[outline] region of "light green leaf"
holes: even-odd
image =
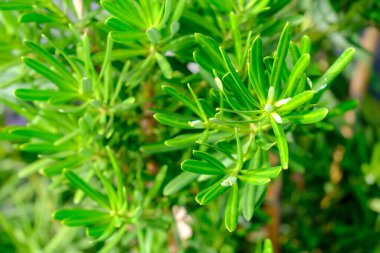
[[[159,123],[172,127],[176,127],[182,129],[194,129],[194,127],[190,126],[189,123],[190,122],[194,120],[191,118],[185,118],[183,115],[171,113],[164,113],[160,112],[153,115],[153,116]]]
[[[226,173],[225,170],[215,167],[210,164],[206,162],[190,159],[183,161],[181,165],[182,170],[198,174],[213,175],[223,175]]]
[[[288,120],[295,123],[304,124],[313,124],[318,122],[324,119],[326,116],[328,112],[328,109],[324,108],[314,109],[316,110],[307,111],[297,112],[288,116],[283,118],[284,120]]]
[[[183,172],[169,182],[165,187],[163,191],[163,194],[166,196],[172,195],[172,194],[176,193],[189,184],[195,180],[199,177],[199,175],[192,173],[187,172]]]
[[[197,107],[193,101],[192,101],[186,96],[185,95],[174,88],[170,86],[166,85],[163,85],[162,88],[164,92],[175,98],[179,101],[181,102],[188,108],[196,114],[201,117],[200,112],[199,112]]]
[[[284,68],[286,63],[285,62],[289,46],[290,39],[291,35],[290,28],[289,24],[287,23],[284,28],[281,35],[277,49],[271,74],[270,81],[271,86],[274,86],[276,94],[276,99],[280,93],[279,93],[281,89],[281,76],[282,68]]]
[[[235,230],[237,226],[238,220],[239,197],[239,190],[238,185],[236,182],[231,188],[226,207],[225,216],[225,225],[227,229],[231,232]]]
[[[165,78],[170,79],[172,78],[173,71],[171,66],[167,59],[167,58],[160,54],[161,53],[156,52],[155,55],[156,60],[158,64],[158,65],[162,72],[165,77]]]
[[[222,182],[228,177],[223,177],[215,183],[209,187],[197,194],[195,200],[201,205],[205,205],[209,203],[227,191],[227,190],[231,188],[229,187],[222,186]]]
[[[73,83],[68,80],[67,80],[58,73],[49,69],[49,68],[34,59],[30,58],[24,58],[22,59],[26,65],[34,70],[49,80],[56,85],[61,90],[65,91],[70,90],[74,90],[75,92],[75,88],[73,87]]]
[[[105,208],[108,209],[110,208],[108,202],[107,198],[101,193],[92,188],[92,187],[83,180],[75,173],[64,168],[63,172],[64,176],[68,179],[72,186],[83,191],[86,195]]]
[[[313,86],[313,90],[315,90],[317,94],[317,98],[319,98],[323,92],[327,90],[331,85],[331,83],[343,70],[353,58],[353,57],[355,53],[355,49],[353,48],[347,48],[341,55],[325,73],[315,82]]]
[[[289,152],[288,151],[288,145],[284,131],[281,125],[277,123],[273,117],[270,118],[272,127],[276,138],[277,144],[278,149],[281,162],[281,165],[283,169],[287,169],[288,167]]]
[[[252,44],[250,52],[250,63],[248,67],[248,72],[250,80],[253,86],[254,90],[258,97],[258,98],[262,105],[266,103],[266,94],[269,87],[267,79],[265,75],[263,61],[262,45],[262,41],[260,37],[257,37]]]
[[[222,162],[221,162],[213,156],[205,152],[201,151],[193,150],[193,153],[197,158],[202,159],[214,167],[219,169],[220,170],[225,171],[226,169],[226,168]]]
[[[310,57],[309,54],[305,54],[301,56],[301,57],[297,62],[293,69],[292,70],[291,74],[290,74],[288,82],[280,97],[280,98],[284,98],[289,97],[294,95],[297,89],[297,85],[300,81],[300,80],[303,76],[305,71],[309,65],[310,61]]]
[[[77,209],[63,209],[57,211],[53,213],[53,217],[58,220],[62,221],[62,223],[68,226],[88,226],[94,224],[107,222],[107,219],[111,219],[108,213],[103,212],[95,210]]]
[[[242,175],[257,176],[255,177],[266,178],[276,178],[279,174],[281,172],[282,168],[281,166],[274,166],[276,167],[262,168],[246,170],[242,170],[240,171]]]
[[[299,94],[290,99],[289,102],[288,102],[277,109],[277,112],[281,113],[284,112],[291,111],[298,108],[308,102],[313,98],[315,92],[313,90],[309,90]]]
[[[146,33],[148,40],[154,44],[158,44],[161,39],[161,35],[159,31],[154,27],[152,27],[148,29],[147,28]]]

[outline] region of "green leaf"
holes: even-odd
[[[242,206],[242,211],[244,218],[248,221],[250,221],[252,218],[254,213],[255,207],[255,197],[256,187],[255,185],[246,183],[243,188],[242,201],[241,200]]]
[[[142,41],[146,40],[147,36],[145,33],[138,31],[118,32],[120,31],[111,31],[110,34],[111,39],[115,42],[125,44],[129,44],[136,41]]]
[[[17,0],[19,1],[1,2],[0,5],[0,10],[6,10],[4,11],[15,10],[29,10],[33,9],[33,2],[29,2],[29,3],[24,0]]]
[[[238,179],[242,181],[243,182],[250,184],[257,185],[264,185],[271,181],[270,178],[265,178],[259,177],[252,175],[246,174],[248,175],[238,175]]]
[[[50,99],[57,91],[52,90],[48,90],[30,89],[16,89],[14,92],[14,94],[17,98],[25,100],[34,100],[45,101]]]
[[[27,152],[44,153],[51,153],[56,152],[65,151],[69,150],[73,148],[71,145],[56,145],[49,143],[27,143],[20,146],[20,150]]]
[[[273,167],[267,168],[262,168],[246,170],[240,170],[241,174],[245,175],[254,176],[262,178],[276,178],[279,174],[281,172],[282,168],[281,166],[277,166]]]
[[[35,70],[35,71],[43,76],[49,80],[56,85],[59,89],[64,91],[67,90],[74,90],[75,92],[75,88],[73,87],[73,83],[66,79],[58,73],[54,71],[51,70],[44,65],[37,61],[31,58],[23,58],[24,63],[31,68]]]
[[[242,57],[242,51],[243,53],[242,45],[241,36],[238,22],[236,17],[234,13],[232,12],[230,12],[229,16],[230,20],[230,24],[234,40],[235,53],[237,60],[238,63],[240,64]]]
[[[161,112],[153,115],[153,116],[159,123],[172,127],[176,127],[182,129],[194,129],[194,127],[190,126],[189,123],[190,122],[194,120],[190,118],[186,118],[179,114],[169,113],[161,113]]]
[[[288,151],[288,145],[284,131],[281,125],[278,124],[272,116],[271,119],[270,117],[272,127],[276,138],[277,144],[278,149],[281,162],[281,165],[283,169],[287,169],[288,167],[289,152]]]
[[[316,93],[318,100],[324,91],[325,91],[331,86],[331,82],[339,75],[352,59],[355,53],[355,49],[353,48],[347,48],[341,55],[333,64],[318,80],[313,86],[313,90],[315,90],[317,94]]]
[[[57,211],[53,213],[53,217],[56,219],[61,221],[64,225],[71,226],[87,226],[100,223],[104,223],[111,218],[110,217],[108,213],[107,213],[95,210],[77,209],[63,209]]]
[[[199,175],[187,172],[183,172],[169,182],[165,187],[163,191],[163,194],[166,196],[172,195],[172,194],[176,193],[195,180],[199,177]]]
[[[176,146],[187,147],[192,146],[196,144],[196,141],[200,140],[202,136],[202,133],[197,133],[193,134],[185,134],[179,135],[172,139],[166,140],[165,143],[166,145],[171,146]]]
[[[300,81],[300,80],[303,76],[305,71],[309,65],[310,61],[310,57],[309,54],[305,54],[301,56],[301,57],[297,62],[293,69],[292,70],[291,74],[290,74],[288,82],[280,97],[281,98],[285,98],[294,95],[297,89],[297,85]]]
[[[237,99],[242,100],[239,102],[245,102],[243,103],[247,106],[245,108],[249,110],[252,110],[259,106],[259,104],[252,95],[249,91],[247,87],[244,85],[231,62],[224,49],[220,47],[219,49],[223,57],[224,62],[226,66],[229,71],[222,79],[227,81],[227,80],[231,79],[231,81],[229,81],[230,87]]]
[[[23,136],[30,139],[31,138],[35,138],[48,141],[52,141],[53,142],[57,140],[62,136],[58,134],[53,134],[46,131],[41,130],[32,128],[33,127],[19,127],[21,128],[16,128],[12,130],[11,131],[12,134],[17,134],[15,135]]]
[[[161,35],[159,31],[154,27],[152,27],[146,30],[146,34],[148,38],[148,40],[154,44],[158,44],[161,39]]]
[[[167,85],[163,85],[162,88],[164,92],[175,98],[179,101],[181,102],[188,108],[196,114],[201,117],[200,112],[199,112],[197,107],[194,102],[190,100],[187,96],[183,95],[183,93],[179,92],[179,91],[172,87]]]
[[[169,62],[168,63],[167,58],[160,54],[161,53],[156,52],[155,55],[156,60],[158,64],[158,65],[162,72],[165,77],[165,78],[170,79],[172,78],[173,71],[171,66]]]
[[[44,23],[48,23],[55,22],[59,23],[63,20],[61,18],[60,20],[57,16],[50,14],[51,15],[47,15],[31,12],[29,13],[25,13],[20,16],[19,21],[21,23],[27,23],[34,22],[39,24]]]
[[[209,203],[227,191],[231,187],[226,187],[221,185],[221,183],[228,177],[224,177],[209,187],[197,194],[196,198],[195,198],[197,202],[201,205],[205,205]]]
[[[291,37],[290,28],[289,24],[287,23],[284,28],[281,35],[277,49],[271,74],[270,81],[271,86],[274,86],[276,94],[275,98],[278,98],[278,95],[281,89],[281,74],[282,70],[285,66],[285,61],[287,54],[289,46],[290,38]]]
[[[50,177],[56,175],[60,173],[66,168],[71,168],[78,165],[82,163],[82,157],[78,156],[73,156],[75,157],[68,157],[67,159],[60,161],[58,161],[50,165],[45,167],[42,169],[42,173],[46,176]]]
[[[168,21],[171,11],[172,4],[172,0],[165,0],[165,2],[163,14],[158,25],[158,27],[163,27],[166,23]]]
[[[290,42],[289,49],[291,58],[292,60],[293,65],[295,65],[301,56],[301,53],[299,49],[295,43],[291,41]]]
[[[197,158],[202,159],[208,163],[216,168],[220,169],[218,170],[226,171],[226,168],[222,162],[221,162],[213,156],[205,152],[201,151],[193,150],[193,153]]]
[[[198,174],[213,175],[225,175],[226,171],[216,167],[214,167],[210,164],[206,162],[190,159],[183,161],[181,165],[182,170]]]
[[[270,239],[265,239],[264,243],[263,252],[264,253],[273,253],[274,251],[272,243]]]
[[[116,176],[117,182],[117,192],[119,201],[121,201],[125,198],[123,196],[124,178],[123,173],[114,156],[109,146],[107,144],[106,149],[107,153],[111,162],[114,172]]]
[[[64,168],[63,172],[64,176],[68,179],[72,186],[83,191],[86,195],[105,208],[108,209],[110,208],[108,202],[107,198],[101,193],[97,191],[94,189],[83,180],[75,173]]]
[[[253,86],[255,92],[258,98],[262,105],[266,103],[266,92],[269,88],[268,82],[264,71],[262,47],[262,41],[260,37],[257,37],[252,44],[250,52],[250,63],[248,67],[248,72],[250,80]]]
[[[346,112],[350,110],[352,110],[358,107],[359,103],[360,102],[356,99],[352,99],[340,103],[336,106],[334,108],[330,109],[328,114],[327,117],[331,117],[343,115]]]
[[[299,94],[290,99],[288,102],[277,109],[277,113],[278,111],[279,113],[291,111],[298,108],[308,102],[313,98],[315,92],[313,90],[309,90]]]
[[[194,54],[194,58],[198,64],[205,68],[209,73],[212,73],[213,69],[214,69],[222,75],[226,73],[224,65],[224,61],[221,53],[219,49],[219,45],[211,38],[207,36],[197,33],[195,33],[195,39],[199,46],[199,51]],[[203,63],[207,63],[208,64],[203,64]]]
[[[227,229],[231,232],[235,230],[237,226],[238,220],[239,197],[239,191],[238,184],[236,183],[232,185],[230,193],[228,199],[226,207],[225,216],[225,225]]]
[[[288,116],[283,118],[284,120],[288,120],[295,123],[304,124],[313,124],[318,122],[324,119],[326,116],[328,112],[328,109],[324,108],[320,108],[318,109],[314,109],[316,110],[297,112],[292,114]]]
[[[306,35],[304,35],[301,40],[301,47],[300,49],[302,54],[310,54],[311,46],[311,39]]]

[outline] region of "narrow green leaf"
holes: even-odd
[[[311,39],[306,35],[304,35],[301,40],[301,45],[300,50],[302,54],[310,54],[311,46]]]
[[[197,158],[202,159],[208,163],[216,168],[217,168],[222,171],[226,171],[226,168],[222,162],[221,162],[213,156],[205,152],[201,151],[193,150],[193,153]]]
[[[77,209],[64,209],[56,211],[53,215],[53,217],[58,220],[62,221],[63,224],[69,226],[86,226],[99,223],[103,223],[108,219],[110,218],[109,214],[107,213],[95,210]]]
[[[262,185],[266,184],[271,181],[269,178],[264,178],[251,175],[238,175],[238,179],[242,181],[243,182],[255,185]]]
[[[20,150],[27,152],[42,153],[51,153],[56,152],[65,151],[69,150],[73,148],[71,145],[56,145],[49,143],[27,143],[20,146]]]
[[[178,115],[171,113],[157,113],[152,116],[158,121],[158,122],[164,125],[175,127],[182,129],[194,129],[194,127],[190,126],[189,123],[193,120],[190,118],[185,118],[181,115],[178,114]]]
[[[52,90],[48,90],[30,89],[16,89],[14,92],[14,94],[17,98],[25,100],[34,100],[45,101],[50,99],[57,91]]]
[[[254,176],[264,178],[276,178],[279,174],[281,172],[282,168],[281,166],[277,166],[273,167],[265,168],[261,168],[246,170],[240,170],[241,174],[246,175]]]
[[[277,49],[270,80],[270,85],[275,87],[276,97],[277,99],[281,88],[281,75],[282,69],[285,65],[285,61],[287,54],[289,46],[290,38],[291,37],[290,28],[289,24],[287,23],[284,28],[281,35]]]
[[[48,141],[52,141],[53,142],[57,140],[62,136],[58,134],[56,134],[50,133],[46,131],[41,130],[30,127],[19,127],[21,128],[16,128],[12,130],[11,131],[12,134],[17,134],[15,135],[23,136],[29,138],[35,138]]]
[[[181,102],[188,108],[196,114],[201,117],[197,107],[193,101],[192,101],[186,96],[185,95],[174,88],[170,86],[166,85],[163,85],[162,88],[164,92],[175,98],[179,101]]]
[[[146,33],[148,40],[154,44],[158,44],[161,39],[161,35],[159,31],[154,27],[152,27],[148,29],[147,28]]]
[[[248,72],[250,80],[253,85],[254,90],[258,97],[258,98],[262,105],[266,103],[266,92],[269,88],[268,82],[264,70],[263,59],[263,55],[262,51],[263,51],[262,41],[260,37],[257,37],[252,44],[250,52],[250,63],[248,67]]]
[[[293,65],[294,66],[297,62],[301,56],[301,53],[299,49],[296,44],[292,41],[290,41],[289,49],[291,58]]]
[[[327,116],[328,117],[330,118],[331,117],[343,115],[346,112],[350,110],[352,110],[358,107],[359,103],[360,102],[356,99],[350,99],[352,100],[347,100],[338,104],[338,105],[331,109],[330,110]]]
[[[240,64],[242,57],[242,53],[243,53],[241,37],[239,26],[237,19],[234,13],[232,12],[230,12],[229,16],[230,20],[230,24],[234,40],[235,54],[236,54],[237,62]]]
[[[265,239],[264,243],[263,252],[264,253],[273,253],[274,251],[272,243],[270,239]]]
[[[4,2],[4,1],[0,3],[0,10],[8,11],[13,10],[29,10],[33,9],[33,2],[29,2],[29,3],[23,0],[17,0],[19,1],[14,1]]]
[[[227,191],[231,187],[222,186],[221,183],[227,178],[225,177],[224,177],[209,187],[197,194],[196,198],[195,198],[197,202],[201,205],[205,205],[209,203]]]
[[[236,229],[238,221],[238,217],[239,199],[239,190],[238,185],[236,182],[231,188],[226,207],[225,216],[225,225],[227,229],[231,232],[232,232]]]
[[[306,91],[299,94],[290,99],[288,102],[277,109],[277,113],[278,111],[279,113],[291,111],[298,108],[308,102],[313,98],[315,92],[312,90],[308,90],[310,91]]]
[[[83,180],[75,173],[64,168],[63,172],[64,176],[68,179],[72,186],[83,191],[86,195],[102,206],[107,209],[109,209],[109,205],[106,197],[101,193],[95,190]]]
[[[246,105],[246,109],[252,110],[259,106],[259,104],[252,95],[249,91],[247,87],[244,85],[236,71],[232,63],[227,55],[225,51],[222,47],[218,47],[222,55],[225,64],[230,73],[232,78],[235,82],[230,84],[235,86],[232,87],[235,95],[242,99],[242,100]]]
[[[199,175],[192,173],[187,172],[183,172],[169,182],[165,187],[163,191],[163,194],[166,196],[172,195],[172,194],[176,193],[195,180],[199,177]]]
[[[303,76],[305,71],[309,65],[310,61],[310,55],[308,54],[303,54],[296,64],[292,70],[291,74],[290,74],[288,82],[280,97],[281,98],[285,98],[294,95],[296,90],[297,90],[297,84],[299,84],[300,80]]]
[[[184,134],[176,136],[176,137],[165,141],[165,144],[169,146],[178,146],[187,147],[192,146],[196,144],[196,141],[200,140],[202,136],[202,133],[196,133],[194,134]]]
[[[24,41],[24,44],[40,57],[48,63],[52,65],[56,71],[58,71],[64,77],[74,83],[76,83],[75,79],[70,71],[49,52],[37,44],[31,41]]]
[[[115,42],[124,44],[128,44],[132,42],[138,41],[142,41],[146,40],[147,36],[145,33],[138,31],[131,31],[125,32],[114,31],[110,32],[110,34],[111,39]]]
[[[284,131],[281,125],[278,124],[273,117],[270,118],[271,122],[272,128],[274,132],[276,138],[277,144],[278,149],[281,162],[281,165],[283,169],[287,169],[288,167],[289,152],[288,151],[288,145]]]
[[[220,168],[214,167],[208,163],[206,162],[190,159],[183,161],[181,165],[182,170],[198,174],[213,175],[225,175],[225,170],[221,170]]]
[[[156,60],[158,64],[158,65],[162,72],[165,77],[165,78],[170,79],[172,78],[173,71],[171,66],[166,57],[157,52],[156,51],[155,56]]]
[[[107,144],[106,149],[107,153],[111,162],[114,172],[116,176],[117,182],[117,192],[119,201],[123,200],[124,199],[123,195],[124,179],[123,173],[114,156],[109,146]]]
[[[59,74],[56,72],[51,70],[44,65],[37,61],[31,58],[24,58],[22,59],[26,65],[34,70],[49,80],[56,85],[59,89],[64,91],[67,90],[75,90],[73,87],[72,83],[67,80]]]
[[[244,218],[248,221],[250,221],[252,218],[254,213],[255,207],[255,197],[256,187],[255,185],[246,183],[243,188],[242,201],[241,200],[242,206],[242,211]]]
[[[316,98],[319,98],[322,94],[325,91],[331,86],[331,82],[339,75],[352,59],[355,53],[355,49],[353,48],[347,48],[341,55],[325,73],[318,79],[316,83],[314,83],[313,88],[316,92]]]
[[[283,118],[284,120],[288,120],[295,123],[304,124],[313,124],[318,122],[324,119],[326,116],[328,112],[328,109],[324,108],[314,109],[316,110],[307,111],[297,112],[288,116]]]
[[[42,169],[42,173],[46,176],[50,177],[56,175],[60,173],[66,168],[72,169],[73,167],[78,165],[82,163],[82,157],[78,156],[73,156],[75,157],[70,157],[64,160],[60,161],[58,161],[48,166],[43,166]]]
[[[59,19],[57,16],[50,14],[51,15],[47,15],[31,12],[30,13],[26,13],[22,14],[19,18],[19,22],[22,23],[27,23],[34,22],[39,24],[44,23],[50,23],[52,22],[61,23],[62,19],[63,18]]]

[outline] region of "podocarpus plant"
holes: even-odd
[[[34,154],[35,160],[18,173],[24,178],[37,172],[51,178],[53,188],[61,189],[62,202],[53,216],[67,226],[84,226],[88,236],[100,241],[108,240],[101,252],[106,252],[122,241],[126,250],[135,247],[131,241],[137,240],[140,252],[149,252],[169,243],[167,237],[163,237],[153,245],[152,239],[163,235],[174,222],[169,207],[177,203],[172,197],[179,193],[187,195],[185,186],[192,184],[196,189],[195,201],[204,206],[219,198],[223,198],[225,228],[232,232],[237,228],[239,214],[249,222],[264,199],[268,183],[289,167],[289,153],[298,148],[294,131],[299,128],[305,133],[322,131],[330,125],[324,120],[329,111],[318,101],[353,57],[354,49],[346,49],[324,74],[319,73],[312,54],[310,37],[292,33],[291,27],[297,27],[297,21],[279,12],[291,1],[201,1],[105,0],[96,5],[96,1],[82,1],[80,8],[69,1],[14,1],[1,1],[3,31],[10,33],[16,30],[24,31],[12,36],[4,50],[6,55],[15,54],[23,60],[9,63],[18,73],[6,85],[16,84],[13,97],[1,98],[2,103],[26,119],[26,126],[7,126],[2,129],[1,138],[13,141],[17,150]],[[339,112],[352,108],[351,104],[345,104]],[[178,198],[178,205],[188,203]],[[12,52],[13,44],[21,49]],[[270,153],[279,157],[278,161]]]

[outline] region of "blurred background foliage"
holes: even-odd
[[[21,57],[32,53],[24,43],[25,39],[45,45],[52,54],[60,49],[80,65],[82,60],[75,52],[82,46],[78,33],[88,32],[91,45],[92,61],[100,68],[107,44],[107,33],[111,31],[110,37],[115,43],[112,58],[116,67],[129,81],[128,86],[122,88],[121,100],[134,96],[137,102],[149,100],[152,104],[141,103],[131,109],[127,102],[122,109],[131,110],[126,114],[119,114],[114,120],[115,129],[124,128],[128,134],[120,134],[109,142],[129,143],[119,154],[133,160],[133,166],[145,169],[139,175],[143,178],[139,189],[143,192],[156,183],[158,164],[167,164],[168,168],[164,182],[158,182],[159,189],[177,175],[179,162],[190,155],[178,151],[144,157],[144,161],[133,158],[139,155],[139,147],[148,142],[165,140],[177,131],[151,123],[152,118],[148,111],[153,106],[163,109],[166,100],[160,97],[151,98],[151,94],[161,94],[160,85],[151,85],[155,82],[172,83],[200,82],[208,77],[206,72],[191,73],[191,67],[185,66],[181,60],[192,59],[193,48],[186,45],[186,39],[190,40],[195,32],[210,34],[229,51],[235,50],[227,16],[233,10],[244,32],[251,30],[254,35],[261,34],[267,51],[272,53],[285,22],[291,22],[295,36],[309,35],[313,43],[311,50],[316,59],[315,76],[319,75],[347,47],[355,47],[357,51],[354,62],[335,80],[331,90],[323,98],[325,105],[339,112],[335,105],[343,101],[346,107],[351,107],[349,98],[359,99],[359,105],[353,113],[346,113],[344,117],[331,119],[328,124],[319,126],[323,131],[314,132],[304,128],[296,129],[293,135],[295,141],[291,144],[290,167],[275,183],[264,202],[264,211],[257,210],[251,223],[240,221],[238,230],[231,234],[223,226],[224,199],[220,199],[206,207],[201,207],[192,199],[199,188],[195,185],[169,198],[157,192],[146,205],[149,211],[139,230],[116,234],[106,242],[87,239],[83,229],[69,228],[52,219],[51,213],[74,196],[72,189],[59,184],[59,179],[45,177],[36,172],[37,166],[30,166],[36,159],[37,154],[13,148],[8,135],[0,134],[0,252],[124,252],[131,250],[142,252],[254,252],[255,244],[270,235],[274,246],[278,245],[282,252],[380,252],[380,80],[379,34],[377,29],[380,25],[380,4],[377,0],[261,1],[245,10],[245,3],[256,1],[217,1],[195,0],[179,1],[184,7],[182,14],[169,16],[167,25],[159,27],[159,35],[154,31],[142,40],[138,31],[150,29],[142,20],[126,28],[108,17],[118,14],[112,7],[112,1],[30,0],[20,1],[0,0],[0,47],[1,127],[5,129],[11,125],[23,125],[29,109],[28,101],[14,102],[21,107],[15,107],[8,101],[15,101],[12,89],[22,87],[39,79],[22,62]],[[144,85],[138,85],[143,81],[131,71],[122,73],[126,59],[135,71],[146,73]],[[133,39],[124,36],[124,30],[135,31],[140,43],[122,44]],[[178,49],[164,38],[184,37],[184,41]],[[153,57],[149,52],[151,43],[157,44],[157,53]],[[163,76],[148,76],[153,72],[154,68],[162,69]],[[273,213],[281,217],[279,223],[273,222]],[[242,34],[243,42],[249,34]],[[94,140],[101,144],[105,140]],[[167,54],[170,49],[174,55]]]

